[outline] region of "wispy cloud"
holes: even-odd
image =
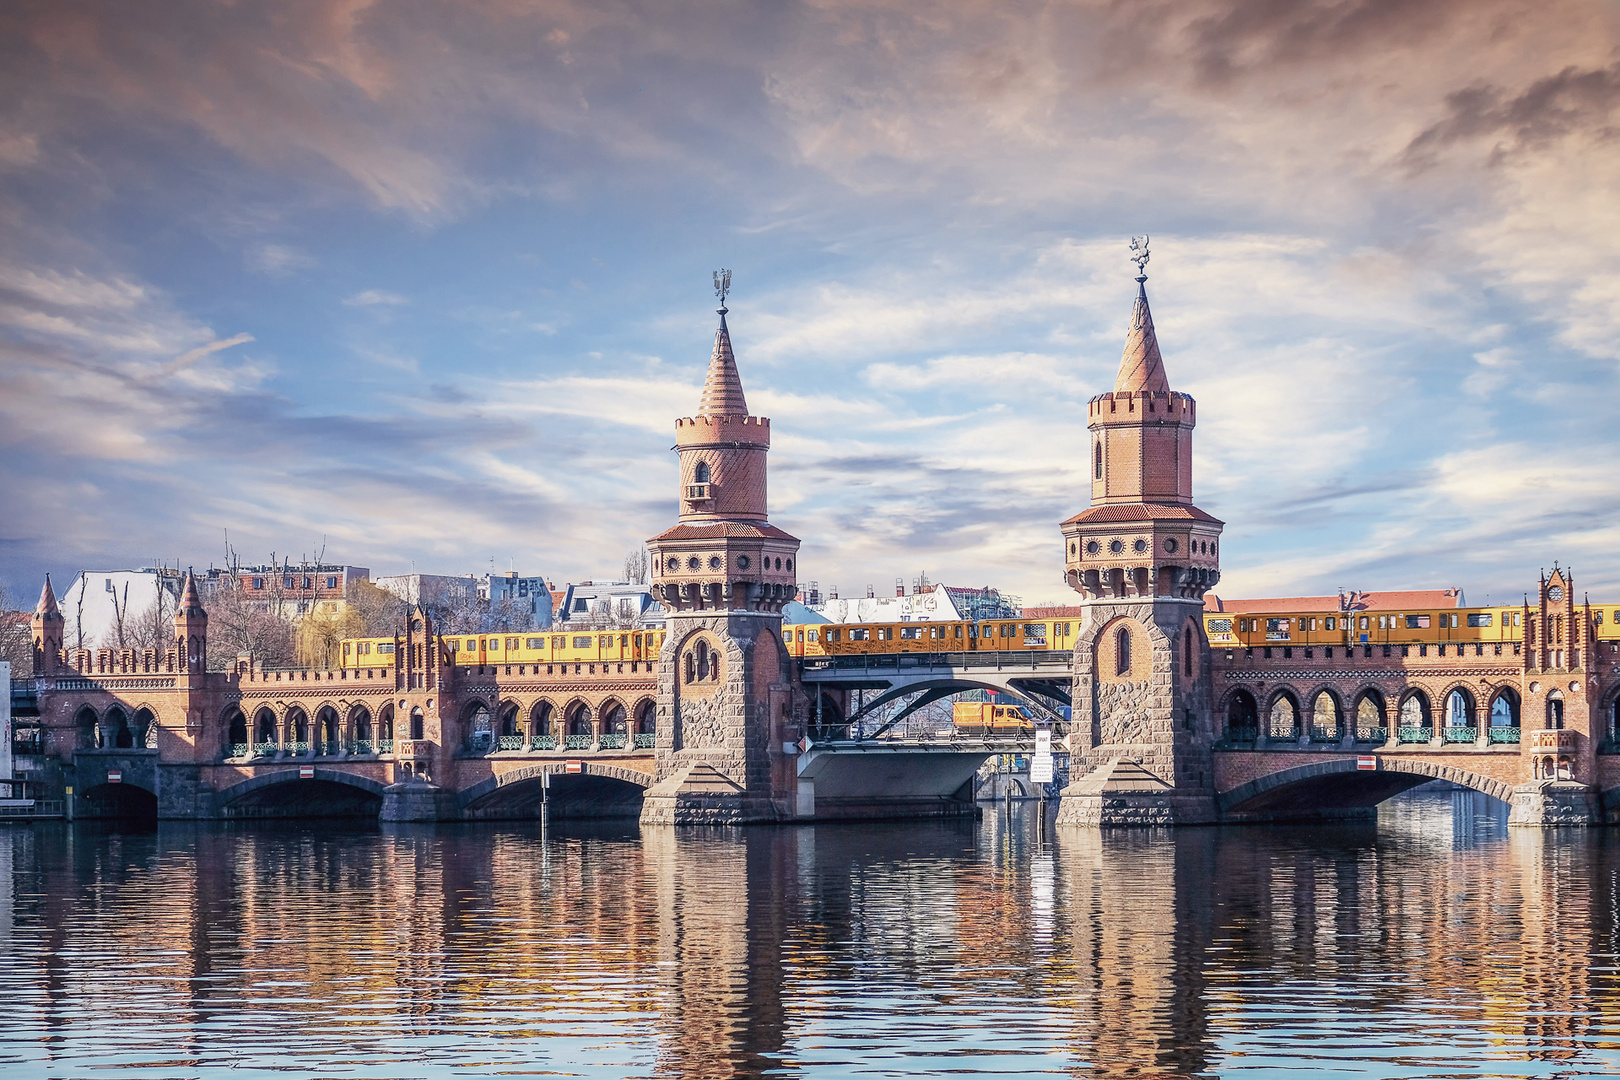
[[[399,294],[378,289],[367,289],[343,299],[343,303],[348,306],[362,307],[391,306],[401,306],[409,303],[407,298]]]

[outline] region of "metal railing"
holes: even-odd
[[[279,750],[278,744],[274,742],[261,742],[254,747],[253,754],[256,757],[272,757],[276,755]]]
[[[1521,740],[1521,731],[1519,727],[1495,726],[1487,728],[1489,744],[1518,744]]]
[[[379,754],[385,754],[392,753],[394,749],[394,740],[390,739],[383,739],[378,741],[377,745]]]
[[[1432,741],[1433,729],[1428,727],[1400,726],[1397,730],[1397,742],[1402,743],[1420,743]]]
[[[593,741],[593,737],[589,735],[577,735],[571,734],[566,736],[565,748],[570,750],[579,749],[589,749],[592,745]]]
[[[598,744],[599,749],[622,749],[627,745],[628,737],[625,733],[605,733],[600,736]]]
[[[1268,727],[1268,738],[1272,740],[1285,741],[1298,740],[1299,732],[1297,726],[1287,726],[1279,724]]]
[[[521,735],[503,735],[498,738],[497,746],[500,751],[520,751],[524,749],[525,738]]]
[[[286,748],[288,753],[294,756],[303,756],[308,754],[310,750],[310,743],[306,740],[302,741],[293,741],[286,744]]]
[[[372,740],[356,740],[352,745],[352,750],[355,754],[364,755],[369,755],[374,752]]]
[[[1449,726],[1444,729],[1444,743],[1474,743],[1478,737],[1478,729],[1470,726]]]
[[[534,735],[530,741],[530,750],[544,751],[555,750],[558,745],[557,737],[550,735]]]
[[[1380,743],[1387,742],[1389,735],[1389,728],[1382,726],[1357,726],[1355,736],[1355,740],[1359,742]]]
[[[245,743],[233,743],[230,752],[229,757],[234,758],[248,758],[252,752],[252,748],[251,744]]]
[[[1337,727],[1325,727],[1317,725],[1312,725],[1311,732],[1311,740],[1315,742],[1339,742],[1342,737]]]
[[[1233,742],[1254,742],[1259,736],[1259,729],[1255,727],[1229,727],[1227,733],[1227,740]]]
[[[801,663],[803,671],[871,671],[934,668],[993,667],[997,670],[1016,670],[1043,667],[1071,668],[1074,662],[1071,652],[1033,649],[1026,652],[997,651],[886,653],[831,657],[802,658]]]
[[[635,733],[633,739],[633,746],[638,749],[648,749],[656,747],[656,733],[652,732],[644,732],[642,733]]]
[[[0,818],[40,818],[64,816],[64,800],[34,800],[28,805],[17,805],[0,808]]]

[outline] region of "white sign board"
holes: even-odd
[[[1035,740],[1034,753],[1037,757],[1044,756],[1049,756],[1051,752],[1052,734],[1050,728],[1038,728],[1035,732]]]
[[[1032,756],[1030,767],[1030,782],[1036,784],[1045,784],[1053,782],[1053,757],[1049,754]]]

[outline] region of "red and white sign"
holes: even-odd
[[[571,774],[579,774],[584,772],[584,763],[579,760],[570,760],[565,763],[565,772]]]
[[[112,784],[121,783],[122,775],[120,770],[108,770],[106,776],[106,782]]]
[[[314,779],[315,770],[313,766],[304,765],[299,767],[299,775],[300,779]]]
[[[1374,771],[1378,769],[1378,760],[1376,756],[1368,755],[1363,755],[1358,757],[1357,762],[1357,770]]]

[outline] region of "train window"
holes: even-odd
[[[344,655],[349,655],[351,651],[351,647],[350,643],[346,642],[343,645],[343,651]]]
[[[467,651],[476,651],[478,646],[476,639],[468,639],[466,645]]]
[[[598,645],[604,648],[613,646],[613,635],[600,635]]]
[[[1405,625],[1407,629],[1429,628],[1431,623],[1430,616],[1426,615],[1408,615],[1405,620]]]
[[[507,638],[505,641],[505,646],[508,650],[517,649],[519,646],[519,639],[515,638]]]
[[[1603,614],[1601,610],[1594,613],[1594,622],[1600,625],[1603,621]]]
[[[1472,613],[1468,615],[1467,624],[1471,627],[1483,627],[1492,625],[1493,618],[1491,613]]]
[[[629,647],[629,635],[625,634],[620,636],[620,647]]]
[[[593,642],[590,636],[575,636],[572,641],[572,647],[576,649],[582,649],[589,648]]]
[[[1366,616],[1361,616],[1359,619],[1359,629],[1364,630],[1369,629],[1370,622],[1370,618]]]
[[[460,647],[460,639],[448,639],[446,644],[448,649],[451,653],[455,653],[459,651]]]
[[[378,654],[391,654],[395,652],[395,647],[393,643],[380,643],[375,647]]]
[[[490,638],[488,641],[488,647],[490,651],[499,651],[501,647],[501,639],[497,638]]]
[[[1208,626],[1209,632],[1216,633],[1227,633],[1231,632],[1232,626],[1232,619],[1214,619],[1209,621]]]
[[[528,649],[543,649],[545,646],[545,639],[542,637],[532,637],[525,640],[525,647]]]
[[[901,639],[915,640],[920,638],[920,628],[915,626],[907,626],[901,628]]]
[[[978,635],[978,627],[975,625],[971,625],[966,628],[967,632],[967,637],[970,639],[977,639]]]
[[[808,641],[814,642],[818,640],[818,632],[813,629],[808,631]]]
[[[1327,617],[1324,621],[1325,625],[1325,629],[1331,631],[1337,629],[1337,617]]]
[[[841,640],[842,633],[840,629],[832,628],[827,631],[827,641],[834,642]]]

